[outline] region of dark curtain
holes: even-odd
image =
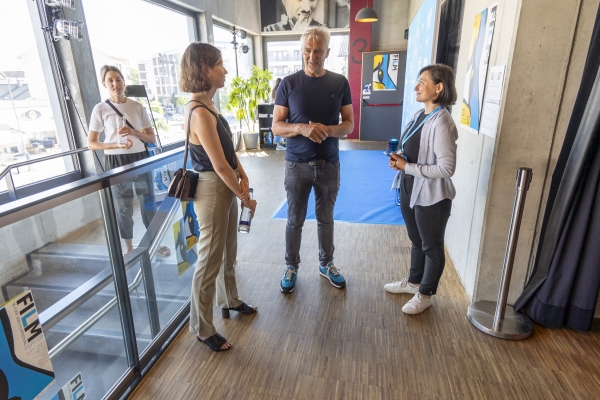
[[[600,90],[600,8],[597,15],[580,87],[561,151],[553,174],[533,273],[524,291],[513,307],[516,311],[525,310],[533,320],[543,325],[556,328],[565,326],[584,331],[591,329],[600,285]]]
[[[449,66],[455,71],[457,66],[461,35],[461,30],[463,15],[464,4],[465,0],[447,0],[441,7],[437,49],[436,54],[436,63],[441,63]]]

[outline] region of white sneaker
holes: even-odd
[[[388,292],[397,294],[400,293],[405,293],[414,294],[418,292],[419,288],[418,286],[412,287],[408,282],[406,278],[404,279],[384,285],[384,290],[388,291]]]
[[[424,297],[421,293],[417,292],[414,297],[410,300],[403,306],[402,311],[407,314],[418,314],[422,312],[429,307],[433,305],[433,301],[431,297],[429,298]]]

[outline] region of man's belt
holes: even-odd
[[[309,165],[314,166],[322,166],[326,164],[327,163],[326,160],[325,160],[319,159],[321,160],[317,160],[309,161]]]

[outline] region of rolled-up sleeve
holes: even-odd
[[[434,127],[433,138],[433,152],[435,156],[434,164],[406,163],[405,172],[416,177],[427,178],[449,178],[453,176],[456,165],[456,154],[457,146],[456,142],[457,134],[456,128],[453,122],[448,121],[438,124]]]

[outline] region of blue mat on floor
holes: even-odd
[[[388,165],[388,158],[384,155],[382,150],[349,150],[340,152],[341,176],[340,188],[334,212],[334,220],[355,223],[404,225],[404,221],[401,215],[399,207],[395,205],[395,191],[389,191],[396,172],[390,169]],[[278,219],[287,219],[287,201],[284,201],[271,218]],[[315,211],[314,190],[310,195],[307,214],[307,219],[315,219]]]

